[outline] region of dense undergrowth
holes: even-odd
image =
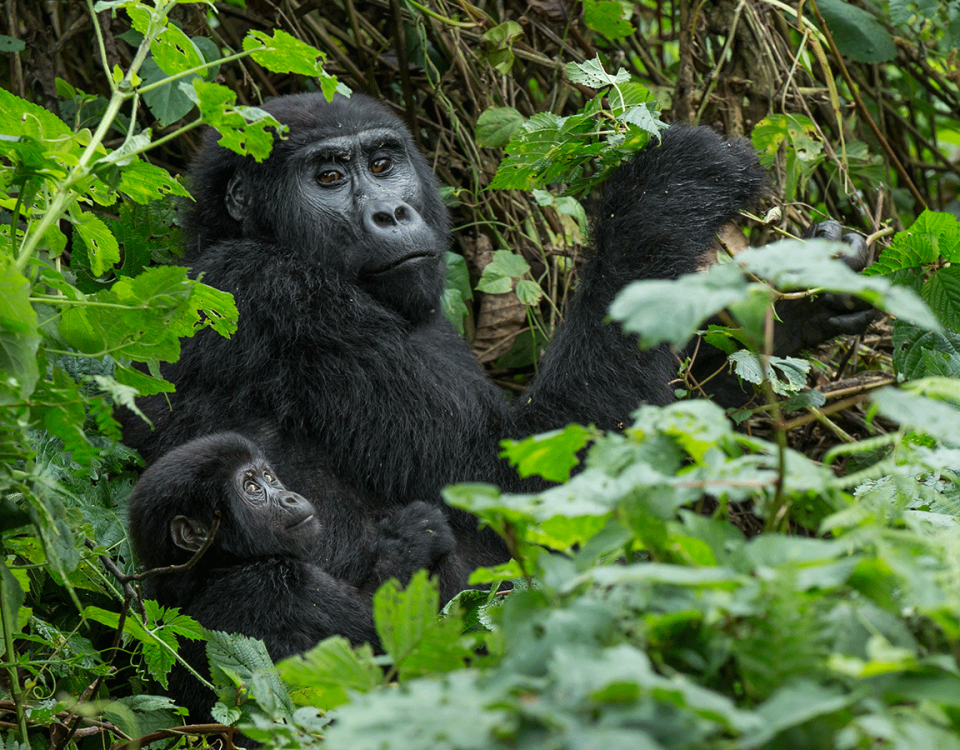
[[[0,620],[0,749],[190,744],[232,736],[225,725],[193,726],[161,691],[182,639],[205,638],[221,700],[214,718],[272,746],[351,748],[960,748],[960,408],[960,226],[956,220],[959,5],[954,0],[861,7],[848,3],[641,3],[589,0],[582,3],[427,2],[231,3],[121,0],[63,3],[52,12],[13,0],[3,21],[0,105]],[[172,387],[157,377],[159,362],[176,360],[180,339],[208,325],[229,336],[237,320],[232,300],[177,268],[176,200],[189,195],[177,175],[201,125],[216,127],[228,147],[261,160],[269,154],[274,123],[254,98],[306,87],[332,93],[345,84],[395,102],[436,164],[458,227],[445,308],[506,388],[518,389],[562,313],[586,229],[581,201],[605,173],[656,135],[659,119],[701,121],[752,139],[777,183],[771,211],[745,222],[754,245],[828,215],[871,235],[877,260],[860,276],[832,257],[838,247],[793,240],[727,257],[695,277],[630,285],[611,313],[646,346],[685,343],[719,311],[730,323],[709,333],[758,397],[733,416],[702,398],[636,411],[634,424],[615,435],[580,426],[504,446],[519,471],[559,483],[539,495],[506,495],[489,486],[452,486],[445,496],[509,538],[512,562],[474,575],[491,590],[464,592],[437,618],[438,595],[424,576],[402,591],[388,583],[373,601],[384,656],[335,638],[274,670],[261,644],[236,635],[207,633],[183,615],[141,600],[122,518],[138,458],[121,445],[112,407]],[[772,302],[817,292],[858,295],[886,314],[869,333],[808,358],[771,358]],[[90,60],[70,40],[85,29],[95,41]],[[40,13],[59,12],[47,49]],[[678,361],[680,395],[697,390]]]

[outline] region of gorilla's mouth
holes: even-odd
[[[388,264],[366,272],[364,276],[375,276],[387,273],[396,269],[406,264],[425,259],[435,259],[437,256],[433,253],[426,251],[418,251],[403,256],[393,261]]]
[[[315,515],[311,513],[299,521],[296,521],[292,524],[286,527],[288,531],[292,531],[300,528],[307,524],[312,520],[315,519]]]

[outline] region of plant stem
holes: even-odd
[[[28,743],[26,717],[23,705],[22,694],[17,671],[12,628],[9,619],[10,614],[3,602],[7,600],[7,588],[10,582],[5,578],[11,574],[4,569],[6,576],[0,576],[0,625],[2,625],[4,645],[8,664],[7,670],[10,682],[10,694],[15,705],[20,732],[23,743]]]

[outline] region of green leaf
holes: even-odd
[[[889,247],[885,248],[878,259],[863,272],[867,275],[890,275],[900,270],[917,268],[935,263],[942,257],[947,261],[954,262],[960,259],[960,223],[952,214],[925,210],[917,220],[906,230],[896,233]]]
[[[27,399],[33,392],[39,379],[39,370],[36,358],[40,342],[37,316],[29,300],[31,289],[30,283],[15,267],[9,255],[0,252],[0,371],[4,379],[13,378],[16,382],[15,389],[21,399]]]
[[[893,40],[886,30],[871,13],[842,0],[817,0],[817,4],[827,24],[841,54],[862,63],[877,63],[892,60],[896,55],[897,50]]]
[[[178,79],[167,84],[147,91],[141,96],[152,114],[157,120],[161,127],[165,127],[183,118],[193,110],[195,103],[183,91],[181,87],[185,79]],[[147,58],[141,67],[140,72],[144,85],[154,84],[166,79],[168,77],[151,58]]]
[[[499,455],[509,460],[517,469],[521,477],[537,475],[554,482],[563,482],[569,479],[571,469],[579,463],[578,453],[597,435],[596,431],[576,424],[571,424],[563,429],[532,436],[521,441],[505,440],[501,443],[503,449]]]
[[[492,750],[502,745],[495,740],[515,723],[505,705],[497,705],[493,697],[486,694],[480,684],[480,675],[472,670],[453,673],[437,680],[416,680],[399,685],[393,689],[357,696],[348,704],[337,709],[337,719],[325,734],[324,747],[330,750]],[[531,750],[538,745],[527,745]]]
[[[508,75],[515,59],[512,48],[514,41],[523,34],[523,27],[515,21],[506,21],[485,32],[481,37],[486,59],[501,75]]]
[[[960,446],[960,409],[944,401],[888,387],[877,391],[870,397],[880,413],[905,427],[930,436],[950,446]],[[918,381],[913,387],[922,388],[924,381]]]
[[[17,616],[25,599],[25,592],[4,561],[0,559],[0,608],[2,608],[3,622],[14,625],[19,621]],[[0,642],[0,657],[6,653],[6,642]],[[12,635],[16,635],[15,629],[11,626]],[[12,661],[9,657],[6,661]]]
[[[177,179],[164,169],[141,160],[137,160],[121,169],[121,178],[119,190],[138,203],[143,204],[156,200],[166,195],[175,195],[189,198],[190,194]]]
[[[855,695],[846,694],[836,687],[807,680],[801,680],[794,684],[785,686],[777,690],[770,699],[757,707],[757,713],[764,719],[761,725],[742,739],[743,747],[759,747],[765,745],[782,731],[791,727],[798,726],[819,716],[840,712],[854,702]]]
[[[806,377],[811,365],[807,359],[768,357],[763,364],[760,355],[742,349],[730,355],[729,360],[734,363],[737,376],[756,385],[768,379],[775,393],[785,396],[795,394],[806,385]]]
[[[493,294],[503,294],[512,291],[514,279],[519,279],[530,271],[530,266],[523,257],[508,250],[498,250],[494,252],[493,259],[484,269],[476,288],[480,291]]]
[[[538,283],[532,280],[521,280],[516,283],[515,292],[517,297],[522,304],[527,305],[537,305],[543,296],[543,290]]]
[[[88,257],[91,271],[94,276],[101,276],[115,265],[120,259],[119,246],[116,239],[105,223],[97,216],[90,212],[83,212],[78,220],[73,222],[88,251]]]
[[[73,137],[73,131],[61,120],[43,107],[32,103],[18,97],[4,89],[0,88],[0,134],[14,136],[24,134],[35,134],[38,139],[50,140]]]
[[[940,354],[950,358],[960,356],[960,335],[949,331],[941,332],[926,331],[921,328],[898,320],[893,327],[892,341],[893,347],[892,355],[894,367],[897,373],[909,379],[914,379],[937,373],[930,372],[928,368],[931,361],[928,357],[932,354]]]
[[[644,280],[631,283],[618,294],[610,308],[611,317],[621,321],[625,331],[639,334],[641,348],[651,348],[666,341],[680,347],[687,343],[706,320],[727,306],[746,297],[749,287],[739,269],[734,264],[712,265],[707,272],[685,275],[676,280]],[[663,315],[663,309],[671,309],[671,315]]]
[[[623,6],[616,0],[584,0],[584,23],[591,29],[614,41],[618,40],[635,32],[635,30],[628,21],[623,19]]]
[[[758,248],[749,248],[738,253],[736,262],[783,291],[817,288],[830,293],[853,294],[901,319],[935,331],[943,330],[941,324],[922,301],[912,290],[894,285],[889,279],[856,273],[844,263],[832,256],[846,251],[847,245],[820,240],[799,241],[786,240]]]
[[[15,53],[23,51],[25,48],[25,44],[22,40],[13,38],[6,35],[0,34],[0,53]]]
[[[583,84],[595,89],[599,89],[628,82],[631,77],[626,70],[619,68],[616,75],[611,75],[606,72],[598,56],[583,63],[570,62],[565,67],[570,82]]]
[[[277,664],[278,673],[290,687],[294,700],[326,710],[332,709],[349,701],[348,691],[363,693],[372,690],[380,684],[383,679],[382,669],[377,663],[368,643],[354,650],[343,636],[334,636],[323,641],[304,654],[283,660]]]
[[[211,678],[220,689],[219,694],[222,701],[229,705],[236,704],[236,688],[258,684],[257,701],[268,711],[275,709],[288,715],[293,713],[294,707],[286,688],[280,679],[262,641],[237,634],[229,634],[218,631],[208,631],[209,638],[205,649],[211,666]]]
[[[427,571],[421,570],[414,575],[405,590],[401,590],[396,580],[387,581],[374,595],[373,608],[376,627],[382,646],[392,659],[394,668],[404,678],[434,672],[447,672],[462,666],[471,653],[460,641],[462,625],[458,616],[439,617],[439,596],[435,583],[430,581]]]
[[[522,126],[526,119],[515,109],[511,107],[491,107],[483,111],[477,120],[476,135],[476,141],[478,146],[489,148],[500,148],[505,147],[518,129]]]
[[[254,60],[268,70],[280,73],[292,73],[314,77],[322,75],[322,65],[326,58],[324,53],[299,40],[282,30],[276,29],[272,37],[261,31],[251,30],[243,40],[243,49],[247,51],[254,50],[251,55]],[[258,49],[262,44],[267,49]]]
[[[203,65],[204,60],[199,50],[192,40],[174,24],[169,24],[161,34],[156,38],[151,46],[151,54],[158,67],[169,76]]]
[[[181,83],[181,90],[197,103],[205,121],[221,133],[218,144],[242,155],[250,154],[257,162],[266,159],[272,148],[274,133],[285,133],[287,128],[262,109],[251,107],[235,107],[236,94],[228,88],[218,84],[195,80],[191,85]]]
[[[454,252],[446,251],[446,271],[444,292],[441,301],[443,311],[446,316],[455,326],[460,334],[464,335],[464,318],[470,313],[465,301],[472,299],[469,274],[465,259]]]

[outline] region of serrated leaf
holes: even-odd
[[[325,734],[324,747],[333,750],[487,750],[502,746],[495,739],[514,723],[513,714],[494,697],[486,695],[480,684],[481,674],[475,670],[454,673],[435,680],[417,680],[402,684],[395,689],[357,696],[348,704],[337,709],[337,719]],[[530,743],[527,747],[544,747],[538,743]]]
[[[263,161],[271,151],[275,133],[283,133],[288,129],[266,112],[258,108],[235,106],[236,94],[228,88],[218,84],[195,80],[191,84],[181,83],[180,89],[198,105],[206,122],[218,130],[222,136],[217,143],[242,155],[250,154],[256,161]]]
[[[930,306],[933,311],[946,327],[954,331],[960,330],[960,266],[949,266],[940,269],[931,275],[924,286],[922,292],[922,297]]]
[[[120,260],[119,246],[116,239],[105,223],[97,216],[90,212],[83,212],[78,220],[73,222],[88,251],[91,273],[95,276],[101,276],[110,269]]]
[[[537,305],[543,296],[543,291],[539,284],[532,280],[521,280],[517,282],[514,290],[517,297],[522,304],[527,305]]]
[[[738,253],[736,262],[783,291],[817,288],[830,293],[853,294],[901,319],[935,331],[942,330],[942,326],[919,297],[911,290],[894,284],[885,278],[856,273],[833,255],[846,251],[847,245],[821,240],[798,241],[786,240],[758,248],[749,248]]]
[[[912,226],[896,234],[891,243],[874,263],[863,272],[867,275],[890,275],[898,271],[920,267],[934,263],[941,257],[952,262],[960,259],[960,223],[950,214],[925,210]]]
[[[204,61],[200,52],[194,42],[175,25],[171,23],[165,29],[154,41],[151,47],[151,54],[158,67],[167,75],[173,75],[201,66]]]
[[[883,415],[905,427],[930,436],[950,446],[960,446],[960,409],[941,400],[911,393],[901,389],[887,387],[877,391],[871,396],[871,400]]]
[[[949,357],[960,356],[960,335],[950,331],[938,332],[928,331],[898,320],[893,327],[892,340],[892,353],[894,367],[897,373],[908,379],[915,379],[932,373],[927,370],[927,360],[925,355],[929,352],[940,353]]]
[[[280,29],[276,29],[272,37],[261,31],[251,30],[242,42],[244,51],[255,50],[251,55],[254,60],[268,70],[281,73],[292,73],[314,77],[322,74],[322,64],[326,58],[325,54]],[[263,44],[267,49],[256,50]]]
[[[571,424],[563,429],[532,436],[521,441],[503,440],[500,456],[509,460],[517,469],[521,477],[536,475],[553,482],[563,482],[569,479],[571,470],[579,463],[578,453],[597,435],[596,431],[576,424]]]
[[[137,203],[144,204],[170,194],[189,198],[190,194],[177,179],[164,169],[142,160],[138,160],[121,169],[120,191]]]
[[[478,146],[489,148],[501,148],[506,146],[514,134],[523,124],[526,118],[515,109],[511,107],[490,107],[480,114],[477,121],[476,132],[476,141]]]
[[[4,89],[0,88],[0,133],[7,135],[27,134],[29,125],[25,120],[29,120],[38,127],[37,135],[45,140],[52,140],[63,137],[73,137],[73,132],[62,120],[41,106],[32,103],[18,97]]]
[[[628,82],[630,78],[629,73],[621,67],[614,76],[606,72],[598,56],[582,63],[571,62],[566,64],[565,69],[570,82],[583,84],[592,88],[597,89]]]
[[[639,334],[641,347],[647,349],[665,342],[681,347],[687,343],[706,320],[727,306],[747,296],[749,288],[741,272],[732,264],[712,265],[707,272],[685,275],[674,281],[660,280],[644,280],[631,283],[618,294],[610,308],[610,315],[622,323],[624,330]],[[670,309],[671,315],[663,315],[663,309]]]
[[[757,385],[767,379],[776,394],[785,396],[795,394],[806,385],[806,376],[810,368],[810,362],[804,359],[773,357],[766,358],[765,367],[761,366],[761,357],[753,352],[742,350],[729,355],[729,360],[734,363],[737,376]]]
[[[365,693],[377,687],[383,681],[383,671],[376,661],[369,643],[354,650],[346,639],[341,636],[334,636],[323,641],[304,654],[283,660],[277,666],[278,673],[290,686],[293,693],[307,698],[309,704],[325,710],[341,705],[349,700],[347,691]]]
[[[293,713],[294,707],[286,688],[277,674],[272,661],[262,641],[237,634],[230,634],[218,631],[208,631],[209,638],[205,649],[210,663],[212,680],[221,688],[220,696],[227,699],[230,704],[235,703],[235,688],[241,684],[249,686],[256,682],[258,686],[257,699],[264,707],[274,707],[288,715]]]
[[[406,588],[401,590],[396,580],[387,581],[374,595],[373,606],[375,624],[382,646],[392,659],[394,668],[404,678],[435,672],[446,672],[462,667],[470,652],[460,641],[462,626],[459,617],[449,616],[442,618],[438,616],[439,596],[435,583],[430,580],[427,571],[421,570],[414,575]]]

